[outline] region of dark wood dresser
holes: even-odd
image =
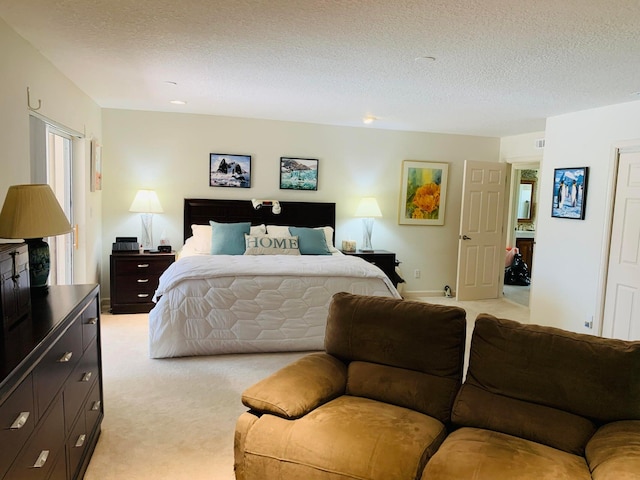
[[[8,331],[21,319],[30,312],[30,305],[31,301],[30,290],[29,265],[28,251],[26,243],[6,243],[0,245],[0,321],[4,332]]]
[[[122,254],[112,254],[110,258],[110,279],[111,313],[115,314],[134,313],[147,313],[153,308],[154,304],[152,300],[154,292],[157,288],[160,276],[175,260],[175,253],[126,253]]]
[[[73,285],[69,286],[50,286],[48,296],[31,298],[31,313],[3,333],[0,351],[0,480],[69,480],[82,479],[98,439],[103,416],[100,336],[99,285]]]

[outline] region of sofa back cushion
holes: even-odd
[[[350,394],[379,400],[420,411],[440,419],[444,422],[448,421],[452,404],[462,379],[466,324],[466,313],[461,308],[388,298],[338,293],[333,296],[329,310],[325,338],[325,351],[349,364],[347,390]]]
[[[523,324],[481,313],[476,321],[472,339],[467,379],[456,400],[453,413],[453,422],[467,426],[478,426],[521,436],[574,453],[582,453],[586,442],[595,429],[595,424],[624,419],[640,419],[640,342],[628,342],[569,332],[557,328]]]

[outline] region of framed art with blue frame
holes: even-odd
[[[588,172],[588,167],[576,167],[572,168],[558,168],[554,170],[554,178],[552,208],[552,217],[584,220],[586,203]]]

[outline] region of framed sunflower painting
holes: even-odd
[[[402,165],[402,173],[399,215],[399,224],[412,225],[444,225],[448,164],[405,160]]]

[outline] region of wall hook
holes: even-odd
[[[37,108],[35,108],[31,106],[30,95],[30,90],[28,86],[27,88],[27,98],[28,106],[29,110],[34,111],[36,111],[40,109],[42,105],[42,103],[41,99],[38,99],[38,104]]]

